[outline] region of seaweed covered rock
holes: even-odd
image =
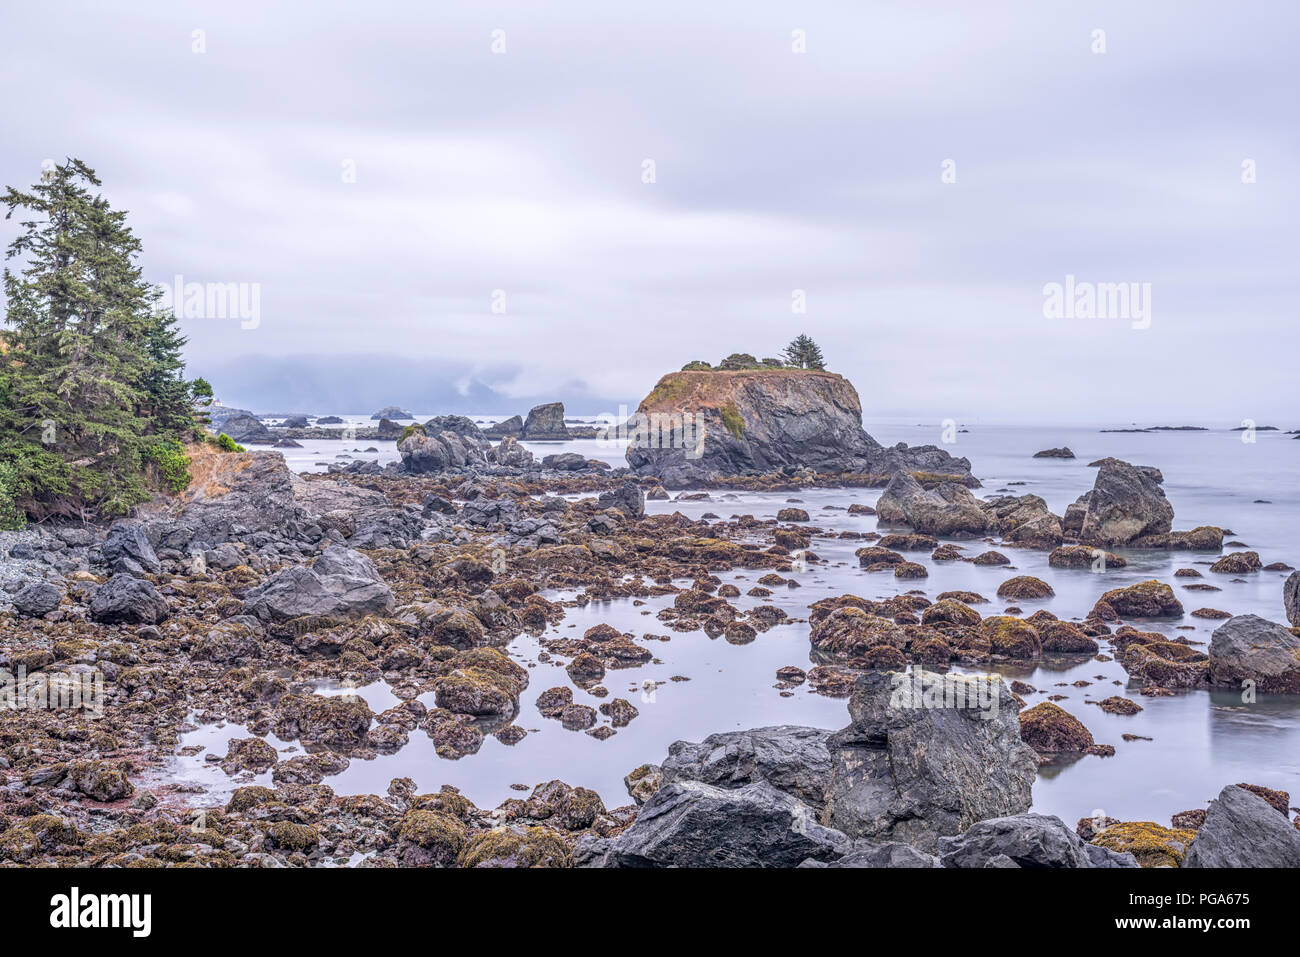
[[[1094,607],[1091,617],[1105,617],[1103,605],[1119,617],[1136,618],[1182,617],[1184,610],[1170,586],[1155,580],[1149,580],[1105,592]]]
[[[1062,753],[1083,753],[1094,745],[1093,737],[1082,722],[1054,703],[1046,701],[1019,713],[1020,734],[1023,740],[1041,754],[1048,755]]]
[[[814,623],[810,629],[810,640],[813,648],[827,656],[836,659],[860,658],[875,646],[890,645],[901,650],[907,643],[907,634],[904,628],[887,619],[863,611],[855,607],[847,606],[835,610],[825,618]]]
[[[1098,830],[1090,843],[1117,853],[1132,855],[1141,867],[1177,867],[1183,864],[1184,858],[1195,832],[1173,828],[1167,828],[1149,821],[1131,821],[1127,822],[1110,823]],[[1281,823],[1286,824],[1284,817]]]

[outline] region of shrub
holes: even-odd
[[[173,440],[163,440],[145,449],[145,457],[159,472],[163,481],[171,492],[178,493],[184,490],[192,480],[188,468],[188,459],[180,442]]]

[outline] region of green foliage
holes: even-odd
[[[743,419],[734,403],[729,403],[718,410],[724,426],[734,438],[739,439],[745,435],[745,425]]]
[[[7,249],[7,259],[21,263],[20,271],[3,270],[6,305],[3,357],[0,364],[0,459],[7,463],[8,498],[32,518],[58,514],[81,517],[122,514],[151,495],[146,482],[156,464],[149,450],[161,442],[179,442],[194,426],[189,383],[184,380],[181,349],[185,341],[176,329],[175,318],[158,310],[159,292],[143,280],[137,261],[141,247],[119,211],[89,189],[101,185],[93,170],[72,158],[48,171],[28,192],[8,188],[3,197],[7,219],[20,212],[20,232]]]
[[[413,424],[405,426],[398,441],[399,444],[413,434],[428,435],[424,426],[419,424]]]
[[[799,334],[786,348],[783,353],[787,365],[798,368],[818,370],[825,370],[825,362],[821,350],[813,340],[805,334]]]
[[[8,462],[0,462],[0,530],[12,530],[24,528],[26,524],[26,514],[17,501],[15,487],[18,480],[18,473],[15,466]]]
[[[245,448],[237,443],[227,434],[222,432],[214,439],[209,437],[209,441],[224,452],[244,452]]]
[[[173,440],[163,440],[146,449],[145,456],[158,470],[168,489],[175,494],[187,488],[192,478],[188,470],[188,459],[180,442]]]
[[[694,360],[689,362],[682,367],[681,371],[712,371],[712,365],[706,361],[700,360]]]
[[[734,353],[722,360],[718,365],[717,370],[728,371],[751,370],[761,368],[758,360],[750,354]]]
[[[777,358],[765,357],[759,361],[764,367],[773,368],[783,368],[784,364],[782,360]]]

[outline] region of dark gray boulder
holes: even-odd
[[[133,575],[156,574],[161,571],[161,564],[142,527],[136,523],[118,522],[113,525],[101,546],[101,551],[105,560],[115,572],[126,572]]]
[[[579,471],[587,468],[587,460],[577,453],[569,452],[549,455],[545,456],[542,461],[542,468],[560,471]]]
[[[564,421],[564,405],[558,401],[533,407],[523,424],[521,437],[525,440],[563,440],[570,437]]]
[[[628,481],[623,483],[617,488],[600,493],[598,497],[598,504],[603,508],[616,508],[633,518],[640,519],[645,515],[645,492],[634,482]]]
[[[980,821],[958,836],[939,838],[938,845],[940,862],[947,868],[983,868],[989,866],[1007,866],[1000,858],[1004,858],[1016,866],[1030,868],[1138,867],[1132,854],[1117,854],[1104,848],[1088,845],[1057,817],[1031,813],[1026,813]]]
[[[732,790],[695,781],[681,780],[662,785],[640,810],[634,823],[609,846],[602,860],[605,866],[626,867],[795,867],[805,860],[834,860],[850,849],[851,843],[844,834],[818,824],[810,807],[762,781]]]
[[[1300,693],[1300,639],[1284,626],[1253,615],[1240,615],[1227,620],[1213,632],[1209,648],[1209,682],[1215,686],[1240,688],[1244,680],[1254,681],[1258,693]]]
[[[96,590],[89,605],[89,613],[92,620],[106,624],[156,624],[166,619],[169,613],[167,601],[150,582],[118,572]]]
[[[763,782],[806,803],[819,812],[824,807],[831,766],[831,757],[826,745],[831,731],[799,726],[774,726],[750,730],[712,734],[699,743],[678,741],[670,746],[668,756],[661,766],[661,782],[692,780],[724,788],[741,788],[757,782]]]
[[[244,597],[244,612],[264,621],[284,620],[305,615],[356,617],[372,614],[389,614],[394,608],[394,595],[367,557],[343,546],[333,545],[324,551],[313,567],[296,566],[283,570]]]
[[[805,860],[799,867],[826,868],[935,868],[942,866],[938,857],[918,850],[910,845],[899,842],[870,843],[864,842],[855,842],[851,850],[838,860],[825,863],[813,860]]]
[[[23,587],[13,596],[12,601],[15,610],[21,617],[30,618],[40,617],[57,609],[64,595],[64,591],[50,581],[38,580]]]
[[[1300,868],[1300,834],[1285,815],[1258,796],[1238,786],[1228,786],[1210,803],[1205,819],[1188,848],[1181,866],[1187,868],[1241,867],[1257,868]]]
[[[1125,545],[1143,536],[1162,535],[1171,532],[1174,511],[1162,488],[1163,477],[1157,469],[1134,465],[1112,458],[1105,458],[1094,464],[1099,467],[1094,486],[1079,502],[1085,508],[1079,532],[1081,543],[1110,547]],[[1067,527],[1073,517],[1067,513]]]
[[[258,418],[250,414],[241,414],[225,419],[219,429],[226,434],[237,443],[246,444],[269,444],[274,442],[278,439],[265,424]]]
[[[989,529],[990,519],[979,501],[966,486],[953,483],[943,483],[933,490],[925,490],[907,470],[895,471],[876,504],[878,522],[887,525],[907,526],[918,532],[940,536],[981,535]]]
[[[872,671],[858,678],[848,704],[852,723],[828,739],[832,765],[824,822],[854,837],[875,841],[902,841],[932,853],[940,837],[961,833],[979,820],[1016,814],[1028,810],[1038,761],[1033,751],[1021,740],[1016,703],[1000,677],[942,676],[951,706],[926,706],[926,699],[907,675]]]
[[[520,416],[515,415],[483,430],[485,436],[494,439],[509,437],[519,438],[523,433],[523,421]]]

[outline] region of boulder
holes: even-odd
[[[1058,448],[1052,448],[1036,452],[1033,457],[1040,458],[1075,459],[1075,454],[1067,447],[1062,447]]]
[[[849,703],[851,724],[828,739],[832,767],[823,822],[854,837],[875,841],[903,841],[929,853],[935,851],[939,837],[959,833],[979,820],[1027,811],[1038,761],[1033,751],[1021,741],[1015,701],[999,677],[941,676],[954,692],[938,706],[926,706],[926,700],[904,674],[869,672],[857,678]],[[987,707],[971,706],[979,701],[989,702]]]
[[[1132,854],[1120,854],[1085,842],[1058,817],[1032,813],[1025,813],[977,822],[959,836],[939,838],[939,858],[943,866],[953,868],[981,868],[998,865],[991,863],[1001,855],[1022,868],[1083,868],[1102,867],[1135,868],[1139,866]]]
[[[696,781],[722,788],[741,788],[757,782],[763,782],[809,805],[819,812],[823,808],[832,761],[826,744],[831,731],[799,726],[775,726],[744,731],[713,734],[698,743],[678,741],[670,746],[668,757],[660,768],[660,784],[678,781]]]
[[[523,433],[523,421],[520,416],[515,415],[483,430],[485,436],[494,439],[499,439],[507,437],[520,438]]]
[[[1143,618],[1182,617],[1184,608],[1175,596],[1171,587],[1156,580],[1146,581],[1105,592],[1094,607],[1092,617],[1102,617],[1106,606],[1118,616],[1124,618]]]
[[[850,849],[851,842],[844,834],[819,824],[808,805],[762,781],[729,790],[689,779],[662,784],[641,808],[634,823],[611,844],[601,861],[605,866],[628,867],[795,867],[805,860],[834,860]]]
[[[882,524],[907,526],[919,532],[948,537],[958,535],[982,535],[989,529],[990,519],[978,500],[965,486],[954,483],[943,483],[933,490],[925,490],[908,471],[897,471],[892,476],[876,505],[878,521]]]
[[[935,856],[918,850],[910,845],[900,842],[888,842],[876,843],[856,841],[851,850],[838,860],[826,863],[810,859],[803,862],[799,867],[824,868],[936,868],[941,866],[939,859]]]
[[[530,410],[523,425],[521,437],[525,440],[564,440],[570,437],[564,421],[564,405],[558,401],[537,406]]]
[[[278,439],[261,420],[250,414],[242,414],[230,417],[224,420],[219,429],[236,442],[242,444],[271,444]]]
[[[136,523],[117,522],[110,529],[100,548],[105,560],[115,572],[126,572],[133,575],[158,574],[161,570],[161,564],[142,527]]]
[[[547,455],[542,459],[542,468],[560,471],[579,471],[587,468],[587,460],[577,453],[570,452]]]
[[[264,621],[288,619],[306,615],[358,617],[370,614],[386,614],[393,611],[394,595],[367,557],[343,546],[333,545],[325,550],[312,568],[296,566],[283,570],[245,596],[244,611]]]
[[[156,624],[166,619],[169,613],[167,601],[149,581],[135,578],[125,573],[117,573],[97,589],[90,602],[89,611],[92,620],[106,624]]]
[[[616,508],[635,519],[641,519],[645,513],[645,494],[635,482],[627,481],[618,487],[601,493],[598,497],[598,503],[601,508]]]
[[[1257,693],[1300,694],[1300,639],[1284,626],[1253,615],[1242,615],[1231,618],[1213,632],[1209,649],[1209,679],[1213,686],[1240,688],[1245,680],[1255,681]]]
[[[1148,467],[1137,466],[1112,458],[1106,458],[1097,463],[1099,470],[1093,489],[1077,502],[1085,508],[1078,536],[1083,543],[1108,547],[1125,545],[1142,536],[1165,534],[1171,530],[1174,511],[1161,487],[1163,479],[1158,470]],[[1070,523],[1067,515],[1066,526]]]
[[[1210,804],[1204,820],[1187,850],[1182,863],[1183,868],[1247,867],[1252,868],[1300,868],[1300,832],[1289,822],[1285,813],[1281,813],[1260,797],[1239,786],[1227,786]]]
[[[64,593],[61,588],[48,581],[40,580],[29,583],[19,590],[11,599],[15,610],[19,616],[26,618],[37,618],[54,611],[61,603]]]

